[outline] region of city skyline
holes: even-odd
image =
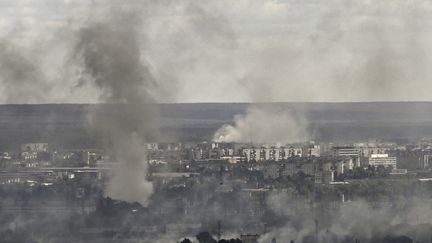
[[[432,71],[432,0],[37,0],[0,0],[0,241],[6,243],[65,242],[222,243],[397,243],[430,242],[432,229]]]

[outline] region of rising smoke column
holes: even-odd
[[[220,49],[231,48],[232,44],[230,33],[215,10],[191,1],[118,1],[112,0],[107,2],[109,6],[109,11],[103,11],[96,17],[97,21],[92,21],[79,31],[74,49],[74,64],[78,63],[82,70],[80,86],[90,83],[101,91],[100,100],[105,103],[124,103],[114,116],[101,111],[93,111],[90,117],[91,129],[99,129],[109,142],[107,148],[113,150],[115,158],[118,162],[113,171],[113,176],[106,187],[106,195],[114,198],[146,204],[152,191],[151,183],[145,180],[147,172],[146,158],[144,143],[149,139],[153,140],[158,136],[159,124],[159,113],[154,103],[175,96],[177,91],[176,86],[176,76],[184,69],[189,70],[193,66],[190,61],[181,60],[173,63],[167,61],[183,55],[187,60],[194,59],[197,54],[193,51],[195,46],[205,46],[201,49],[211,49],[213,54]],[[178,26],[171,20],[162,23],[162,32],[153,33],[150,26],[154,26],[154,14],[159,11],[164,14],[168,11],[180,21],[181,28],[170,28],[166,30],[164,26],[171,25]],[[155,55],[153,51],[161,46],[168,51],[169,55]],[[167,64],[158,70],[154,70],[154,63]],[[168,40],[164,43],[158,39],[160,35],[165,35]],[[152,68],[147,64],[147,60],[152,63]],[[188,44],[189,39],[194,42]],[[178,46],[180,42],[186,44]],[[204,54],[201,50],[199,55]]]
[[[307,137],[306,126],[305,120],[298,114],[292,110],[280,109],[274,109],[267,107],[252,106],[247,109],[246,114],[242,115],[237,115],[234,119],[234,125],[225,125],[218,129],[214,135],[213,140],[217,142],[253,142],[264,143],[268,142],[273,143],[289,143],[305,141]]]
[[[157,128],[157,123],[158,112],[153,104],[153,98],[151,92],[154,88],[155,81],[148,68],[141,59],[141,52],[138,41],[139,33],[137,27],[141,24],[140,19],[133,14],[119,12],[114,15],[109,21],[89,24],[80,30],[78,36],[78,41],[75,47],[75,57],[80,63],[83,70],[83,80],[94,83],[100,89],[102,94],[100,98],[103,102],[124,104],[113,106],[117,109],[114,115],[95,110],[90,116],[90,122],[92,128],[101,130],[110,144],[108,148],[114,152],[114,158],[117,162],[113,169],[113,174],[106,187],[106,196],[127,201],[135,201],[146,205],[152,192],[152,183],[146,180],[147,170],[146,154],[144,144],[149,137],[153,136]]]

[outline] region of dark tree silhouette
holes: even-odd
[[[179,243],[192,243],[188,238],[184,238],[186,239],[184,239]]]
[[[202,232],[200,233],[196,236],[196,237],[199,242],[200,243],[216,243],[217,241],[211,236],[209,232]]]

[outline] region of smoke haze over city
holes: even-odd
[[[0,242],[92,242],[197,243],[357,243],[430,242],[432,229],[432,98],[430,93],[432,73],[432,2],[424,0],[154,0],[0,0]]]
[[[155,87],[151,92],[157,102],[243,102],[286,101],[398,101],[431,100],[428,91],[431,72],[427,67],[430,63],[431,21],[432,2],[419,0],[411,1],[398,0],[380,1],[352,0],[310,1],[285,0],[197,1],[184,0],[178,1],[123,1],[109,0],[85,1],[37,1],[19,0],[1,2],[0,38],[2,47],[0,57],[2,103],[88,103],[104,101],[104,93],[93,83],[84,82],[80,66],[71,56],[75,55],[74,48],[79,41],[80,30],[92,23],[104,23],[113,18],[131,19],[130,14],[134,15],[132,22],[122,23],[129,28],[134,28],[141,61],[146,63],[148,70],[154,77]],[[32,84],[32,92],[28,95],[29,85]]]

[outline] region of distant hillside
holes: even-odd
[[[370,138],[405,139],[425,137],[432,137],[432,102],[372,102],[370,103],[275,103],[258,105],[277,107],[281,109],[291,109],[303,115],[308,122],[309,130],[315,140],[324,141],[352,141]],[[16,148],[20,143],[32,141],[42,141],[68,147],[90,147],[99,146],[101,142],[97,135],[86,127],[86,115],[88,111],[97,107],[103,109],[107,112],[115,112],[122,105],[94,105],[72,104],[45,104],[41,105],[0,105],[0,149]],[[162,133],[165,140],[198,141],[210,139],[215,130],[225,123],[232,123],[235,115],[245,113],[247,108],[251,104],[239,103],[200,103],[195,104],[159,104],[162,121]]]

